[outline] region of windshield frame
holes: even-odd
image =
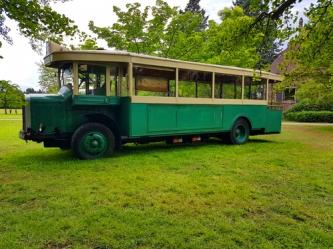
[[[58,67],[58,82],[59,90],[64,86],[68,86],[69,88],[73,88],[74,84],[74,70],[73,63],[71,62],[65,62],[67,63],[60,64]]]

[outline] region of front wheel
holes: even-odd
[[[88,123],[84,124],[77,129],[72,136],[71,147],[73,151],[79,158],[84,159],[94,159],[102,157],[105,155],[113,153],[115,146],[115,139],[114,135],[110,129],[104,125],[99,123]]]
[[[249,137],[250,130],[249,125],[247,121],[243,119],[238,119],[234,124],[230,132],[231,133],[224,134],[223,139],[227,142],[231,144],[243,144],[247,142]]]

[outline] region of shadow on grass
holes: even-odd
[[[123,157],[140,155],[144,154],[146,155],[158,153],[170,152],[170,150],[176,150],[180,152],[187,150],[195,150],[209,146],[221,146],[221,148],[232,148],[234,145],[228,145],[217,139],[211,139],[206,141],[192,144],[184,144],[170,145],[163,142],[157,142],[146,144],[138,144],[138,145],[130,143],[122,146],[120,150],[116,151],[112,156],[108,156],[104,158],[95,160],[81,160],[75,157],[75,155],[69,150],[63,151],[57,148],[35,149],[28,153],[18,154],[8,159],[9,162],[17,166],[32,168],[41,168],[49,166],[53,168],[63,169],[71,167],[74,165],[86,166],[90,167],[105,161]],[[250,139],[247,145],[256,144],[269,144],[276,143],[275,141],[260,139]]]

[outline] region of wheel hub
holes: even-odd
[[[246,136],[247,136],[245,127],[240,125],[241,126],[236,127],[235,132],[235,136],[238,142],[244,142],[242,141],[246,140]]]
[[[107,147],[107,140],[103,133],[97,132],[89,132],[82,138],[81,143],[82,149],[86,152],[94,155],[103,153]]]

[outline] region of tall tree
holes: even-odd
[[[289,49],[285,57],[285,60],[281,67],[285,75],[285,79],[282,86],[297,86],[297,99],[307,99],[316,102],[333,103],[333,0],[321,0],[316,4],[312,5],[306,14],[309,20],[304,26],[298,29],[298,34],[292,40],[289,45]],[[292,70],[287,66],[292,65]]]
[[[200,0],[189,0],[189,1],[186,6],[184,10],[184,12],[190,12],[195,13],[201,15],[202,19],[202,24],[201,22],[200,29],[202,30],[206,29],[208,26],[208,20],[209,16],[206,16],[206,11],[202,8],[201,8],[200,4]]]
[[[18,85],[14,84],[12,84],[8,81],[2,80],[0,80],[0,107],[5,109],[5,114],[7,114],[7,110],[10,108],[16,109],[20,108],[23,104],[24,100],[24,96]]]
[[[257,1],[249,0],[235,0],[233,3],[234,6],[239,6],[243,8],[245,14],[249,16],[256,17],[260,15],[263,11],[268,11],[268,7],[263,0],[255,0]]]
[[[258,25],[252,29],[258,30],[254,32],[260,31],[264,34],[264,38],[257,48],[257,53],[260,55],[260,59],[255,67],[259,68],[272,63],[276,57],[280,54],[283,40],[284,39],[280,39],[279,25],[275,22],[269,22],[265,23],[267,24],[262,26]],[[249,16],[254,17],[253,21],[255,21],[261,14],[269,11],[269,6],[265,4],[265,1],[261,0],[256,1],[250,0],[237,0],[233,2],[234,6],[238,6],[243,8],[245,14]]]
[[[216,64],[230,65],[250,68],[254,68],[259,59],[256,49],[259,44],[263,36],[261,32],[255,33],[249,37],[239,36],[240,33],[245,32],[251,24],[254,18],[246,15],[241,7],[236,6],[232,8],[225,8],[218,13],[221,19],[220,23],[210,20],[208,29],[205,32],[206,41],[201,51],[201,60],[204,62],[208,62]]]
[[[133,52],[172,58],[185,59],[190,59],[196,56],[200,49],[203,39],[203,34],[200,30],[202,20],[202,16],[198,14],[190,12],[180,13],[177,8],[171,7],[165,2],[161,0],[157,0],[155,6],[148,6],[141,10],[141,3],[126,4],[126,10],[122,10],[114,5],[113,9],[118,18],[117,22],[110,27],[97,27],[92,20],[89,24],[90,30],[96,34],[100,38],[105,40],[109,47]]]
[[[11,44],[13,42],[10,36],[10,29],[5,24],[5,19],[10,19],[16,21],[18,24],[19,30],[22,35],[30,39],[32,47],[34,48],[38,47],[38,42],[48,40],[59,42],[63,40],[64,36],[72,36],[77,33],[77,27],[74,22],[65,16],[54,11],[50,6],[50,2],[55,2],[58,0],[0,0],[0,48],[2,44],[1,42],[5,41]],[[62,2],[67,0],[61,0]]]

